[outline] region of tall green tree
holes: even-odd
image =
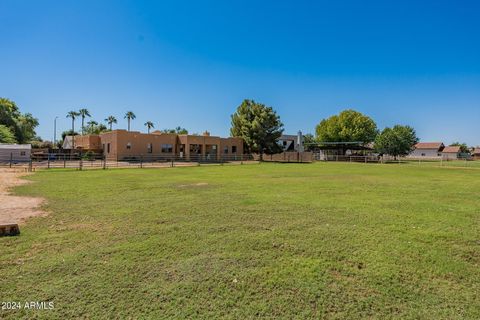
[[[4,125],[0,125],[0,143],[8,143],[10,144],[17,143],[17,141],[14,134],[8,127]]]
[[[69,111],[66,116],[67,118],[71,118],[72,122],[72,125],[71,132],[75,132],[75,120],[80,114],[76,111]],[[72,146],[74,149],[75,145],[75,135],[73,135],[72,138]]]
[[[415,130],[409,126],[396,125],[392,128],[386,128],[378,135],[375,140],[375,149],[378,153],[383,154],[394,156],[395,160],[399,156],[405,156],[414,150],[415,145],[417,144],[419,140],[416,135]]]
[[[82,131],[82,135],[84,135],[84,121],[86,117],[91,117],[91,115],[88,109],[84,108],[83,108],[79,110],[78,113],[81,117],[82,123],[81,121],[82,127],[81,126]]]
[[[39,124],[38,119],[34,118],[30,113],[25,113],[19,117],[17,121],[19,127],[20,133],[21,131],[22,142],[28,142],[33,140],[36,138],[36,134],[35,129]]]
[[[109,116],[104,120],[108,123],[110,130],[111,131],[112,129],[112,125],[117,123],[117,119],[113,116],[111,116],[113,115]]]
[[[38,120],[28,113],[22,114],[16,104],[12,101],[8,99],[4,98],[0,98],[0,125],[3,125],[9,129],[9,130],[14,136],[17,143],[27,143],[36,137],[35,128],[39,125]]]
[[[152,121],[148,121],[144,124],[147,128],[148,135],[150,133],[150,129],[153,128],[154,128],[154,123]]]
[[[247,151],[260,154],[261,160],[264,153],[270,154],[280,152],[281,148],[278,144],[278,140],[283,132],[283,124],[276,112],[272,108],[260,103],[246,99],[241,104],[236,111],[231,117],[231,128],[230,130],[231,136],[244,138],[245,146]]]
[[[316,137],[319,142],[358,142],[366,144],[374,141],[378,132],[376,124],[370,117],[366,116],[361,113],[354,110],[344,110],[338,115],[331,116],[330,118],[324,119],[316,126]]]
[[[132,119],[133,121],[136,117],[135,115],[132,111],[128,111],[125,115],[124,118],[127,119],[128,125],[128,131],[130,131],[130,123]]]

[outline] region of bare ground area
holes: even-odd
[[[20,178],[29,174],[29,173],[15,169],[4,169],[0,168],[0,223],[16,223],[23,224],[28,217],[46,215],[40,208],[40,206],[45,199],[40,198],[15,196],[10,194],[9,189],[16,186],[28,183],[30,182]]]

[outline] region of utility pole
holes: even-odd
[[[54,144],[53,148],[55,149],[57,148],[56,144],[57,146],[56,141],[56,121],[58,117],[57,115],[54,120],[54,135],[53,144]]]

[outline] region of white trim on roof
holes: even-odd
[[[31,149],[31,144],[6,144],[0,143],[0,149]]]

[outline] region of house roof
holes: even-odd
[[[473,152],[473,154],[480,154],[480,147],[476,147]]]
[[[419,142],[421,143],[417,143],[415,146],[416,149],[434,149],[438,150],[444,146],[445,145],[441,142]]]
[[[4,144],[0,143],[0,149],[31,149],[31,144]]]
[[[72,149],[73,145],[73,141],[72,136],[65,136],[64,143],[63,141],[62,148],[65,149]]]
[[[460,151],[460,146],[448,146],[444,148],[442,152],[445,153],[459,153]]]

